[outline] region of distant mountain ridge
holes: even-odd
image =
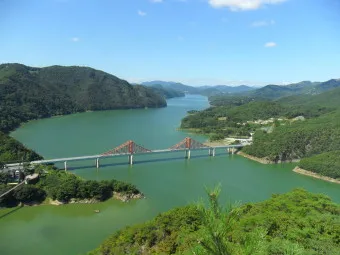
[[[163,87],[162,85],[158,84],[154,85],[147,86],[151,89],[156,93],[167,99],[178,97],[184,97],[185,95],[185,93],[181,91],[173,89],[170,87]]]
[[[227,93],[232,94],[245,92],[255,90],[256,88],[245,85],[234,86],[222,85],[215,85],[213,86],[204,86],[198,87],[200,90],[200,94],[208,96],[218,95]]]
[[[305,81],[297,83],[286,85],[268,85],[250,92],[246,95],[248,96],[257,98],[268,99],[272,100],[294,95],[301,95],[306,94],[306,95],[310,94],[312,95],[319,94],[326,91],[336,88],[340,86],[340,80],[333,79],[328,81],[322,82],[315,82]]]
[[[220,85],[215,85],[211,86],[207,85],[203,86],[196,86],[198,87],[183,84],[178,82],[172,82],[156,80],[154,81],[143,82],[140,84],[147,86],[151,86],[160,85],[164,88],[171,88],[171,89],[186,93],[193,94],[199,94],[207,96],[218,95],[216,94],[232,93],[236,93],[254,90],[255,88],[245,85],[236,86]]]
[[[195,87],[187,85],[177,82],[171,82],[155,80],[155,81],[142,82],[141,85],[149,86],[160,85],[165,88],[171,88],[171,89],[186,93],[195,94],[199,94],[199,89]]]

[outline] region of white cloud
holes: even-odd
[[[275,21],[273,20],[267,21],[263,20],[265,21],[256,21],[251,24],[252,27],[260,27],[274,25],[275,23]]]
[[[288,0],[208,0],[209,4],[214,7],[217,8],[221,8],[226,7],[233,11],[246,10],[255,10],[259,8],[264,5],[273,4],[275,4],[287,1]]]
[[[147,13],[140,10],[138,10],[137,14],[138,12],[138,15],[142,16],[146,16],[147,14]]]
[[[71,41],[73,42],[77,42],[81,39],[77,37],[73,37],[72,39],[71,37]]]
[[[265,43],[264,47],[274,47],[278,45],[274,42],[268,42],[266,43]]]

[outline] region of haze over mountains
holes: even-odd
[[[340,86],[340,79],[332,79],[324,82],[320,82],[302,81],[298,83],[294,83],[286,85],[275,85],[271,84],[259,88],[245,85],[235,86],[221,85],[205,86],[201,86],[197,87],[183,84],[178,82],[174,82],[160,81],[158,80],[140,83],[143,85],[148,86],[156,86],[179,91],[184,93],[195,94],[199,94],[207,96],[218,96],[231,94],[236,95],[265,99],[277,99],[288,96],[296,95],[311,94],[311,95],[318,94],[336,87]]]
[[[140,84],[147,86],[151,86],[160,85],[165,88],[171,88],[185,93],[194,94],[201,94],[207,96],[215,95],[216,94],[231,93],[235,93],[249,91],[255,89],[255,88],[248,86],[244,85],[236,86],[218,85],[208,86],[210,85],[196,87],[196,86],[185,85],[181,83],[177,82],[171,82],[155,80],[155,81],[144,82]]]

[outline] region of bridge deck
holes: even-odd
[[[42,164],[55,163],[69,161],[78,161],[94,159],[106,158],[110,157],[121,156],[127,156],[132,154],[130,153],[117,153],[113,154],[109,154],[105,155],[101,154],[95,155],[82,156],[74,157],[67,157],[63,158],[49,159],[32,161],[29,163],[36,164]],[[184,151],[189,150],[187,149],[158,149],[147,152],[143,152],[135,153],[133,155],[151,154],[160,153],[166,153]],[[215,149],[240,148],[244,146],[240,144],[236,145],[227,145],[223,146],[205,147],[189,149],[192,151],[202,150]],[[7,167],[16,166],[20,165],[22,163],[14,163],[10,164],[6,164]]]

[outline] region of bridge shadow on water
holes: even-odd
[[[10,215],[10,214],[14,213],[22,208],[22,206],[17,206],[15,207],[11,210],[8,212],[7,212],[4,214],[2,215],[0,212],[0,221],[2,218],[6,218],[5,217]]]
[[[134,160],[133,165],[136,165],[148,163],[162,162],[169,161],[187,160],[189,159],[185,159],[182,155],[177,157],[171,157],[154,159],[138,160]],[[111,163],[100,163],[100,165],[99,169],[101,168],[119,166],[128,166],[128,162],[126,161],[127,162]],[[74,170],[87,169],[92,169],[96,167],[93,165],[87,165],[85,166],[77,166],[75,167],[69,166],[67,170],[70,171]],[[200,158],[208,158],[212,156],[207,155],[191,155],[191,159]],[[226,156],[229,154],[223,153],[217,153],[216,152],[215,157],[220,156]]]

